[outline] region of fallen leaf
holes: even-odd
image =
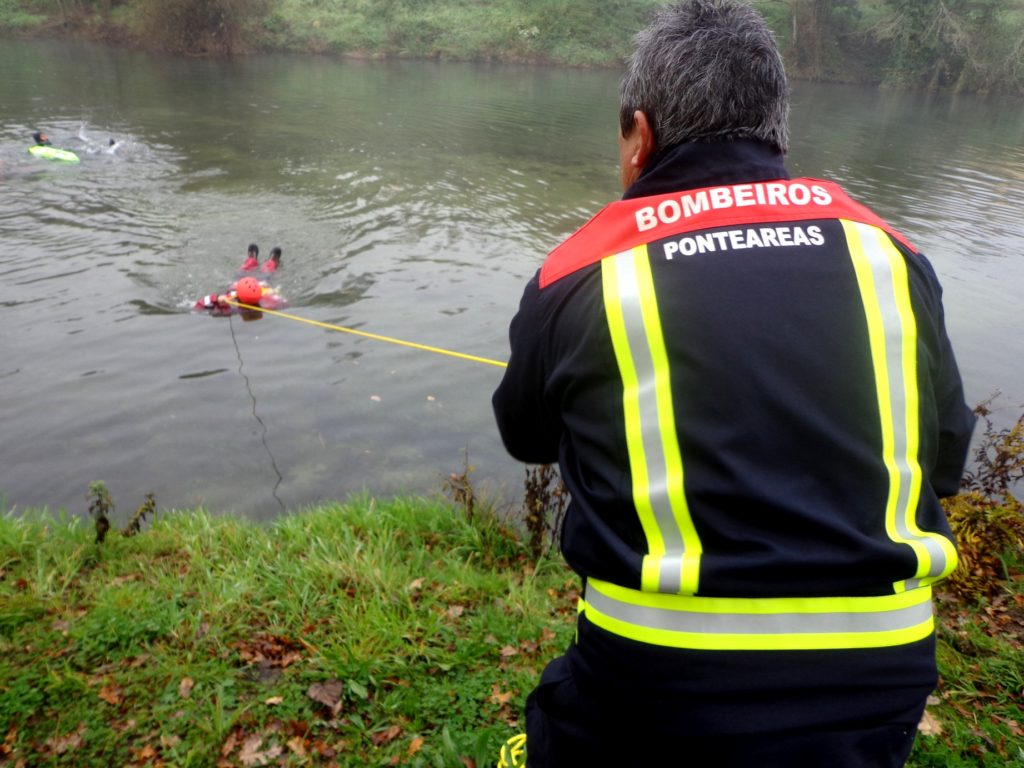
[[[265,765],[281,754],[283,750],[281,746],[276,744],[261,752],[259,748],[262,744],[262,738],[258,735],[251,735],[243,743],[238,758],[242,765],[247,766],[261,766]]]
[[[313,700],[326,706],[336,715],[340,710],[342,706],[341,698],[343,691],[343,683],[335,678],[324,683],[315,683],[311,685],[307,692],[307,696]]]
[[[424,739],[421,737],[416,737],[411,740],[407,753],[410,756],[414,755],[419,752],[422,747],[424,743]]]
[[[274,696],[266,699],[264,703],[268,706],[274,706],[280,704],[284,701],[284,697],[280,696]]]
[[[392,725],[382,731],[374,732],[370,737],[372,743],[378,747],[389,743],[393,741],[401,735],[402,731],[401,727],[397,725]]]
[[[412,581],[408,586],[408,591],[415,591],[420,589],[425,581],[424,578],[420,577]]]
[[[501,706],[508,703],[514,696],[514,691],[501,692],[497,684],[496,683],[492,685],[492,693],[489,699],[489,701],[498,705]]]
[[[53,736],[45,742],[45,746],[51,751],[58,755],[77,749],[83,742],[82,736],[86,730],[86,725],[84,721],[78,725],[76,730],[69,734],[63,737]]]
[[[500,652],[503,657],[509,657],[517,655],[520,652],[516,648],[512,646],[507,645],[502,648]]]
[[[122,701],[122,690],[115,684],[109,684],[100,689],[98,694],[101,699],[112,705],[119,705]]]
[[[449,618],[457,618],[461,616],[464,612],[464,607],[459,605],[452,605],[448,607],[446,612]]]
[[[221,756],[225,757],[234,750],[238,743],[238,734],[233,731],[228,737],[222,746],[220,752]]]
[[[137,761],[147,761],[151,760],[157,756],[157,750],[151,745],[148,744],[143,747],[132,752]]]
[[[185,677],[180,681],[178,690],[180,698],[186,699],[190,698],[191,693],[194,686],[194,681],[189,677]]]
[[[301,641],[295,641],[288,637],[266,634],[255,636],[249,640],[233,643],[232,647],[236,648],[243,661],[270,668],[285,668],[302,659],[302,651],[305,647]]]
[[[300,736],[297,736],[287,741],[287,745],[291,752],[299,756],[306,756],[305,739]]]
[[[918,732],[925,736],[940,736],[943,731],[940,723],[930,712],[926,710],[923,715],[918,725]]]

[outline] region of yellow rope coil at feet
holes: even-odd
[[[510,738],[501,748],[498,762],[496,768],[523,768],[526,764],[526,734],[519,734]]]

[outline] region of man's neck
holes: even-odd
[[[660,150],[653,156],[636,181],[624,192],[623,199],[662,194],[686,189],[789,178],[780,151],[760,141],[741,139],[732,141],[712,142],[688,142]]]

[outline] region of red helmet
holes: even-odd
[[[252,277],[246,277],[239,280],[235,287],[237,298],[240,303],[251,305],[258,305],[262,294],[262,287],[257,279]]]

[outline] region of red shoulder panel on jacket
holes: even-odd
[[[542,289],[563,277],[609,256],[637,246],[684,233],[719,227],[825,219],[847,219],[879,227],[913,252],[918,251],[908,240],[866,207],[854,201],[834,182],[805,178],[703,188],[662,195],[622,200],[607,205],[571,236],[550,252],[541,269],[539,285]]]

